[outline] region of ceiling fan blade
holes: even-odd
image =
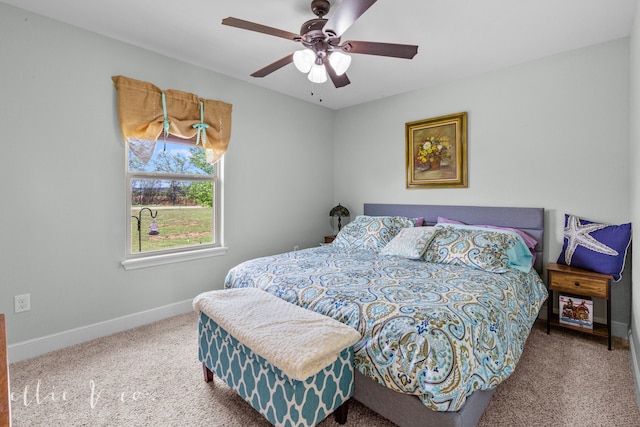
[[[232,17],[229,17],[222,20],[222,24],[238,28],[262,33],[295,41],[299,41],[300,35],[296,34],[275,28],[247,21]]]
[[[335,10],[323,27],[323,31],[331,36],[340,37],[362,14],[376,2],[376,0],[342,0],[342,2],[338,4]]]
[[[251,74],[252,77],[264,77],[273,72],[287,65],[293,61],[293,53],[292,53],[269,65]]]
[[[345,72],[339,76],[338,76],[333,68],[327,60],[324,65],[325,65],[326,70],[335,87],[338,88],[343,87],[351,83]]]
[[[343,43],[341,47],[344,52],[362,54],[375,55],[393,57],[411,59],[417,54],[418,46],[416,45],[410,45],[361,41],[348,41]]]

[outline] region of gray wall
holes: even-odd
[[[564,214],[568,213],[599,221],[618,223],[629,221],[630,164],[629,160],[629,39],[621,39],[440,86],[419,90],[339,111],[335,121],[335,197],[356,213],[361,212],[363,202],[544,207],[546,211],[546,261],[556,261],[562,247]],[[405,189],[405,122],[468,111],[469,188],[465,189]],[[630,275],[628,271],[622,282],[612,285],[614,334],[626,337],[630,313]],[[601,300],[595,310],[596,317],[606,319],[606,306]]]
[[[332,122],[331,111],[61,23],[44,18],[0,3],[0,118],[1,130],[0,181],[3,185],[0,215],[0,311],[7,314],[8,344],[36,338],[187,300],[203,291],[221,287],[228,268],[248,258],[317,244],[331,229],[328,213],[333,205],[333,141],[325,136],[319,124]],[[223,256],[125,272],[120,264],[125,254],[125,222],[130,219],[125,210],[124,145],[119,130],[115,105],[116,93],[110,77],[119,74],[150,82],[163,89],[173,88],[233,104],[233,126],[230,147],[225,159],[225,242],[230,251]],[[14,315],[13,296],[30,292],[32,310]]]
[[[640,224],[640,170],[638,166],[640,162],[640,122],[638,118],[640,114],[640,3],[636,8],[636,12],[631,39],[631,72],[630,91],[631,95],[630,122],[630,152],[629,161],[631,165],[630,178],[630,203],[631,219],[637,225],[633,233],[635,238],[639,237],[637,224]],[[640,372],[638,371],[640,364],[640,292],[636,291],[632,295],[632,313],[631,334],[632,358],[632,365],[634,369],[637,391],[640,384],[638,384]],[[640,261],[640,251],[636,250],[632,255],[632,261],[637,266]],[[633,282],[640,283],[640,270],[636,268],[633,272]]]

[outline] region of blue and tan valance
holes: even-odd
[[[226,152],[230,138],[232,105],[221,101],[203,99],[194,94],[171,89],[163,90],[150,83],[121,76],[113,76],[112,79],[118,92],[118,113],[122,135],[135,155],[145,163],[150,159],[157,140],[162,136],[172,135],[180,139],[193,140],[205,149],[208,163],[214,164]]]

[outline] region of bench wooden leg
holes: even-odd
[[[203,367],[204,379],[206,383],[213,381],[214,377],[214,375],[212,371],[203,363],[202,366]]]
[[[337,423],[342,425],[346,423],[347,419],[348,411],[348,401],[346,401],[339,407],[334,411],[335,419]]]

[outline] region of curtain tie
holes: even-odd
[[[165,141],[168,136],[169,134],[170,123],[168,120],[167,116],[166,99],[164,91],[162,91],[162,103],[164,120],[163,122],[163,126]]]
[[[199,123],[193,124],[192,127],[197,129],[197,132],[196,145],[200,145],[200,138],[202,133],[202,137],[203,145],[206,145],[206,141],[207,136],[206,134],[206,130],[209,126],[208,124],[204,123],[203,107],[203,103],[204,102],[200,101],[200,116],[201,122]]]

